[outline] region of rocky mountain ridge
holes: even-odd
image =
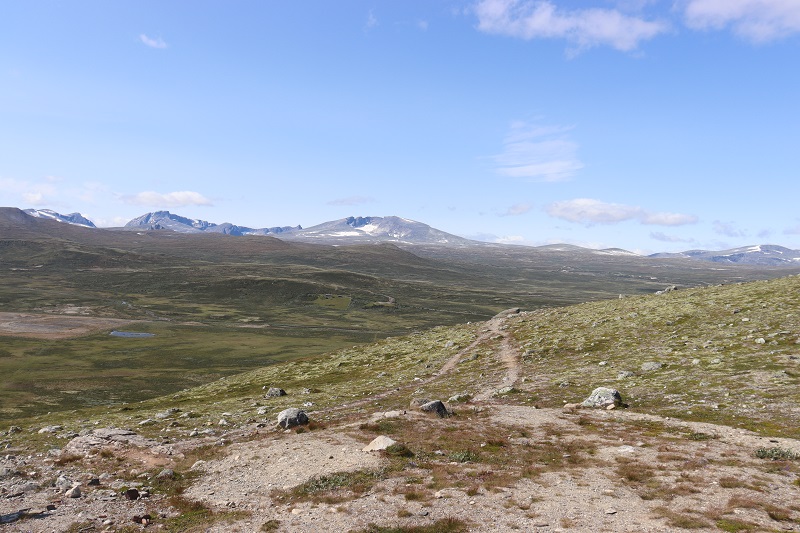
[[[257,228],[242,226],[227,222],[219,224],[199,219],[193,219],[166,211],[155,211],[137,217],[128,222],[122,229],[136,231],[164,230],[187,234],[214,233],[234,236],[257,235],[278,237],[282,240],[332,245],[371,244],[390,242],[402,245],[415,245],[442,246],[454,249],[472,246],[487,248],[503,246],[464,238],[439,230],[421,222],[395,216],[352,216],[304,228],[300,225]],[[796,266],[800,264],[800,251],[777,245],[761,244],[719,251],[697,249],[674,253],[656,253],[645,257],[656,259],[688,259],[707,262],[761,266]],[[78,213],[64,215],[48,209],[40,210],[29,209],[20,211],[34,217],[53,220],[81,227],[97,228],[90,220]],[[591,250],[567,244],[533,247],[542,250],[569,251],[588,251],[598,255],[635,256],[639,254],[618,248]]]
[[[27,209],[23,211],[29,215],[38,218],[43,218],[74,225],[92,228],[96,228],[95,224],[90,220],[81,214],[76,212],[64,215],[48,209],[39,210],[33,209]]]
[[[131,220],[125,225],[123,229],[136,230],[169,230],[181,233],[196,233],[200,232],[217,233],[235,236],[254,235],[270,235],[303,229],[299,226],[290,226],[263,228],[253,228],[227,223],[218,224],[198,219],[191,219],[165,211],[157,211],[144,214]]]
[[[800,250],[794,250],[776,245],[755,245],[720,251],[693,250],[677,253],[661,253],[649,255],[654,258],[682,258],[719,263],[734,263],[754,265],[783,266],[800,264]]]

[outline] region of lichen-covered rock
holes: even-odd
[[[269,398],[272,397],[277,397],[286,396],[287,393],[283,389],[275,387],[272,387],[267,390],[265,397]]]
[[[297,408],[289,408],[282,411],[278,414],[277,421],[278,425],[286,429],[301,425],[306,425],[309,421],[307,414],[303,411]]]
[[[622,405],[622,398],[620,392],[616,389],[605,387],[600,387],[595,389],[587,399],[582,402],[581,406],[593,408],[607,408],[610,404],[618,407]]]
[[[658,370],[662,368],[663,364],[659,362],[654,362],[650,361],[652,362],[646,362],[641,365],[641,370],[644,372],[650,372]]]

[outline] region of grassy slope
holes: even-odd
[[[658,296],[636,297],[526,313],[508,320],[507,327],[524,353],[519,391],[505,396],[501,401],[557,407],[566,401],[581,401],[597,386],[609,385],[620,389],[625,399],[635,411],[686,419],[720,423],[757,430],[766,435],[800,437],[800,391],[798,387],[800,322],[800,277],[794,276],[772,281],[678,291]],[[410,397],[422,395],[442,397],[461,392],[474,393],[491,381],[497,386],[504,368],[495,356],[497,347],[492,339],[470,351],[479,357],[458,365],[455,372],[420,389],[414,382],[432,376],[448,358],[470,344],[485,327],[481,323],[439,328],[334,352],[325,357],[277,364],[120,409],[83,411],[61,417],[75,432],[100,417],[104,424],[132,426],[170,406],[195,413],[194,426],[216,422],[225,415],[233,425],[263,419],[272,420],[281,409],[310,401],[310,416],[342,416],[357,411],[371,412],[406,407]],[[284,387],[290,396],[272,399],[262,398],[264,385]],[[383,391],[390,394],[349,409],[340,406]],[[659,370],[643,373],[640,365],[651,360],[665,365]],[[24,421],[35,426],[53,422],[52,416]],[[620,381],[616,375],[624,369],[637,375]],[[164,428],[156,424],[141,430],[157,432]],[[265,414],[256,415],[258,407],[265,407]]]

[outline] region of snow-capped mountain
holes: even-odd
[[[649,256],[656,258],[684,258],[721,263],[732,263],[756,265],[781,266],[796,265],[800,263],[800,250],[794,250],[776,245],[755,245],[721,251],[693,250],[677,253],[660,253]]]
[[[407,244],[430,244],[453,245],[476,244],[476,242],[435,229],[426,224],[419,222],[395,216],[379,217],[350,217],[324,223],[298,231],[294,231],[280,236],[281,239],[332,244],[342,244],[392,242]]]
[[[249,235],[269,235],[300,230],[301,226],[290,227],[252,228],[227,223],[219,224],[197,219],[191,219],[165,211],[158,211],[145,214],[129,221],[124,227],[125,229],[140,230],[169,230],[181,233],[197,233],[201,232],[218,233],[236,236]]]
[[[63,215],[52,210],[46,209],[41,210],[31,209],[25,209],[24,212],[29,215],[38,218],[42,218],[49,219],[64,223],[80,226],[92,228],[96,227],[94,223],[79,213],[74,213]]]

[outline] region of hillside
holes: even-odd
[[[2,480],[8,492],[26,482],[45,488],[60,474],[81,484],[81,498],[60,498],[53,511],[42,511],[36,521],[44,527],[101,527],[105,519],[115,528],[145,513],[168,530],[315,531],[323,526],[348,531],[463,531],[675,531],[680,529],[738,531],[792,530],[800,526],[800,408],[800,313],[800,276],[765,281],[691,289],[498,316],[488,321],[434,329],[333,352],[324,357],[274,365],[141,403],[22,420],[6,437],[6,446],[22,456],[53,447],[61,451],[35,462],[36,475],[20,474],[19,460],[7,455],[3,467],[18,472]],[[624,405],[612,410],[574,407],[600,385],[619,389]],[[312,423],[289,430],[274,429],[276,415],[289,406],[306,410]],[[18,499],[0,502],[2,514],[24,507],[42,508],[52,489],[42,492],[32,489]],[[412,399],[443,399],[452,416],[440,419],[408,405]],[[380,433],[402,444],[379,453],[358,451]],[[127,501],[118,494],[133,485],[152,494],[147,498]],[[84,481],[100,472],[108,472],[96,488]],[[285,389],[286,396],[265,395],[269,386]],[[124,436],[97,427],[131,428]]]

